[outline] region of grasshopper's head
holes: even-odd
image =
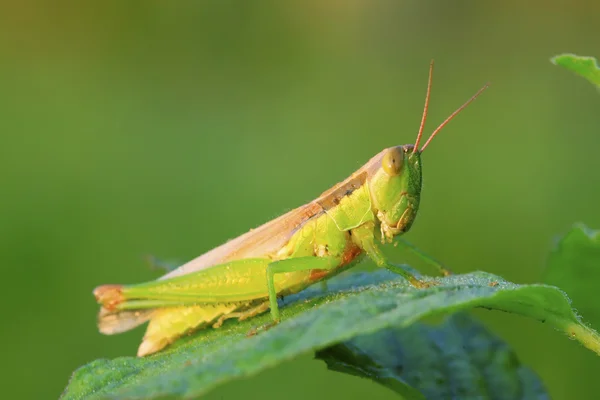
[[[370,180],[369,189],[374,208],[381,227],[383,239],[391,240],[395,235],[408,231],[415,219],[419,205],[422,181],[421,160],[421,153],[411,144],[407,145],[391,147],[382,152],[380,166]]]
[[[430,70],[426,101],[420,128],[414,145],[410,144],[388,148],[374,158],[375,164],[369,180],[369,189],[374,209],[381,227],[382,239],[390,241],[394,236],[408,231],[414,222],[419,206],[422,183],[421,154],[440,130],[455,116],[478,96],[481,92],[487,88],[487,84],[482,88],[470,99],[453,113],[433,132],[420,150],[419,145],[422,135],[427,114],[433,68],[433,61],[430,66]]]

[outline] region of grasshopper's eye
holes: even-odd
[[[397,147],[388,150],[384,155],[382,161],[382,167],[385,172],[390,176],[394,176],[399,174],[403,166],[404,162],[404,155],[402,150]]]

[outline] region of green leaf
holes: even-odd
[[[571,229],[556,245],[550,255],[547,268],[543,281],[561,288],[569,295],[573,302],[573,307],[586,316],[586,320],[596,327],[600,326],[600,307],[598,307],[598,290],[600,283],[600,231],[592,231],[582,224],[578,224]]]
[[[282,312],[282,323],[249,339],[246,334],[252,327],[269,322],[268,313],[243,322],[230,321],[219,329],[207,329],[186,340],[181,340],[167,350],[146,358],[123,357],[112,360],[96,360],[76,370],[63,394],[63,399],[136,399],[146,399],[169,395],[192,397],[200,395],[229,380],[250,376],[298,356],[361,336],[370,334],[393,327],[408,327],[424,317],[478,307],[501,310],[534,318],[565,332],[596,352],[600,352],[600,338],[596,332],[581,324],[571,309],[568,298],[560,289],[542,284],[518,285],[491,274],[479,272],[436,279],[438,284],[425,289],[415,289],[404,280],[383,271],[370,274],[356,274],[331,280],[328,293],[323,293],[313,287],[286,299]],[[427,281],[434,278],[422,277]]]
[[[550,60],[555,64],[561,66],[579,75],[599,87],[600,87],[600,70],[594,57],[589,57],[579,56],[572,54],[562,54],[554,57]]]
[[[513,351],[502,341],[465,313],[457,313],[437,327],[418,322],[406,328],[396,327],[382,330],[370,335],[360,336],[317,352],[317,358],[324,360],[330,369],[371,379],[399,393],[406,399],[448,399],[452,398],[503,399],[549,399],[539,380],[532,371],[521,365]]]

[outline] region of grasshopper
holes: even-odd
[[[93,293],[101,307],[98,318],[100,333],[113,334],[123,332],[150,321],[137,354],[142,357],[159,351],[186,333],[207,326],[220,327],[227,318],[243,320],[270,310],[273,325],[281,321],[277,298],[298,292],[315,283],[329,278],[356,264],[365,255],[378,266],[386,268],[404,277],[413,287],[422,288],[428,285],[397,264],[391,262],[383,255],[377,236],[384,245],[395,240],[435,264],[440,272],[445,275],[450,273],[440,264],[400,238],[412,225],[418,212],[422,182],[421,156],[431,141],[444,126],[487,88],[487,84],[435,129],[423,146],[419,149],[427,115],[432,81],[433,61],[430,65],[425,106],[415,143],[387,148],[381,151],[345,180],[326,191],[317,198],[184,264],[155,281],[132,285],[104,285],[96,288]]]

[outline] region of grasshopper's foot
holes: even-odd
[[[265,331],[279,324],[280,320],[274,320],[266,324],[252,328],[246,335],[246,337],[256,336],[255,335],[262,331]]]
[[[422,281],[415,278],[411,278],[413,279],[409,279],[409,283],[414,287],[418,289],[423,289],[439,285],[439,283],[435,281]]]
[[[225,321],[226,320],[232,318],[237,318],[242,314],[240,313],[232,313],[230,314],[226,314],[221,316],[212,326],[215,329],[217,329],[221,327]]]
[[[448,277],[453,275],[453,272],[449,269],[444,266],[440,265],[439,271],[443,277]],[[435,285],[440,284],[436,282]]]
[[[213,324],[213,328],[218,328],[222,326],[224,321],[232,318],[236,318],[240,321],[253,317],[269,309],[269,302],[265,302],[253,308],[243,311],[239,312],[235,312],[228,314],[223,315]]]

